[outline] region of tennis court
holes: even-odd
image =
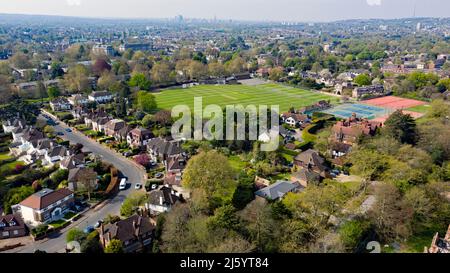
[[[421,101],[412,99],[408,99],[399,97],[391,96],[387,96],[385,97],[377,98],[364,101],[363,103],[366,104],[374,106],[387,108],[396,110],[405,109],[406,109],[423,105],[428,104],[425,102]]]
[[[378,117],[384,116],[388,115],[390,111],[387,109],[375,106],[368,105],[364,104],[354,104],[346,103],[324,111],[323,112],[333,115],[340,118],[346,118],[350,117],[354,112],[357,117],[363,118],[374,119]]]

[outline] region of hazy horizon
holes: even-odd
[[[440,0],[279,0],[275,1],[261,0],[247,0],[243,1],[235,0],[153,0],[149,1],[139,0],[129,0],[125,2],[120,0],[41,0],[37,1],[29,0],[12,0],[1,4],[0,13],[9,14],[42,15],[48,15],[99,18],[142,19],[153,19],[172,18],[177,15],[181,15],[187,18],[195,18],[228,20],[265,21],[326,22],[353,19],[392,19],[416,17],[433,17],[437,18],[450,17],[450,0],[444,3]],[[124,10],[123,6],[126,2],[128,9]]]

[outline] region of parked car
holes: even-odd
[[[99,221],[98,220],[94,226],[94,228],[99,228],[103,222],[104,221],[100,220]]]
[[[135,185],[135,189],[138,190],[142,188],[142,185],[138,183],[136,184]]]
[[[62,132],[57,132],[56,134],[59,136],[63,136],[65,134]]]
[[[127,182],[126,178],[122,178],[119,185],[119,190],[125,190],[126,188]]]
[[[94,231],[96,229],[92,226],[87,226],[84,230],[85,233],[90,233]]]
[[[71,132],[73,131],[69,128],[65,129],[66,132]]]
[[[152,184],[151,186],[151,190],[155,190],[158,186],[157,184]]]
[[[163,173],[159,172],[155,174],[155,178],[159,179],[163,177],[165,175]]]

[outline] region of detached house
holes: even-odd
[[[3,130],[6,133],[12,133],[14,129],[20,128],[22,129],[26,127],[26,121],[20,118],[15,118],[17,119],[11,119],[7,120],[2,124]]]
[[[136,128],[128,132],[127,138],[127,142],[130,146],[135,147],[139,147],[146,146],[150,140],[154,137],[152,132],[150,130],[142,128]]]
[[[74,155],[69,156],[63,159],[60,163],[60,168],[62,169],[66,169],[70,170],[75,168],[84,167],[85,159],[85,155],[81,153],[80,154]]]
[[[332,149],[333,147],[332,154],[333,158],[337,158],[346,155],[350,150],[353,144],[355,144],[361,136],[374,136],[378,128],[381,128],[382,124],[379,122],[372,122],[367,119],[363,118],[358,118],[354,112],[350,118],[337,122],[332,128],[332,133],[329,139]]]
[[[104,128],[105,126],[111,119],[107,113],[103,110],[99,110],[94,112],[94,111],[87,114],[84,119],[85,123],[86,126],[91,127],[94,131],[103,132],[104,132]]]
[[[0,216],[0,240],[3,239],[13,238],[25,236],[27,234],[27,230],[25,225],[23,221],[19,216],[12,214],[7,214],[9,215]]]
[[[293,183],[289,181],[278,180],[277,182],[261,189],[255,192],[255,195],[266,199],[273,200],[278,200],[283,198],[287,193],[292,192],[297,192],[301,190],[302,186],[301,185],[297,183]]]
[[[78,168],[74,168],[69,170],[68,181],[68,188],[72,191],[77,192],[81,191],[85,191],[88,189],[96,189],[98,185],[97,180],[97,173],[91,168],[80,167]]]
[[[147,151],[151,158],[151,160],[159,161],[163,162],[167,161],[170,157],[174,157],[174,156],[183,154],[184,152],[179,142],[173,141],[168,141],[161,138],[154,138],[149,141],[147,145]]]
[[[17,205],[12,206],[12,209],[15,214],[20,214],[25,223],[35,226],[40,224],[47,223],[61,219],[70,209],[74,204],[74,193],[68,189],[63,188],[54,191],[50,189],[44,189],[30,196]]]
[[[95,102],[99,104],[102,104],[110,102],[113,100],[113,94],[107,91],[93,91],[88,97],[89,101],[91,101]]]
[[[184,202],[183,196],[176,191],[170,187],[166,186],[162,186],[159,190],[151,191],[149,194],[149,201],[145,205],[146,209],[148,209],[152,214],[157,214],[169,211],[176,202]]]
[[[289,112],[281,114],[281,121],[293,127],[299,127],[304,124],[307,123],[311,122],[310,121],[309,117],[307,115]]]
[[[104,129],[105,135],[113,137],[118,141],[122,141],[126,139],[129,130],[129,126],[127,125],[125,121],[118,119],[114,119],[109,121],[105,124]]]
[[[301,168],[310,170],[315,172],[321,176],[322,177],[328,177],[328,169],[324,164],[325,160],[321,157],[317,151],[310,149],[308,150],[303,152],[297,155],[294,159],[294,165],[295,165]]]
[[[113,224],[102,224],[99,229],[100,242],[104,248],[114,239],[120,240],[123,244],[124,252],[129,253],[141,251],[145,247],[150,245],[153,239],[156,223],[152,218],[136,215],[134,215],[124,220],[121,220]]]
[[[80,94],[75,94],[68,98],[68,102],[73,106],[83,106],[89,103],[89,100],[87,96]]]
[[[51,107],[53,111],[66,111],[71,109],[72,107],[72,106],[66,98],[58,97],[60,98],[56,98],[50,101],[50,107]]]

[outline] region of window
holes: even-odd
[[[18,230],[14,230],[13,233],[14,235],[18,235],[19,233],[19,231]]]
[[[16,222],[12,221],[10,221],[9,225],[11,226],[15,226],[16,224]]]
[[[1,222],[0,223],[0,227],[5,227],[7,225],[5,223]]]
[[[2,231],[2,237],[9,237],[9,232],[8,231],[4,231],[3,233]]]

